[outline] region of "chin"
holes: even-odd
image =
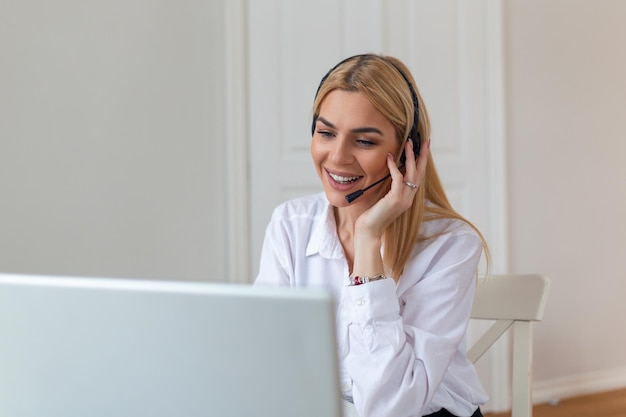
[[[325,190],[325,194],[327,199],[332,206],[337,207],[346,207],[350,204],[346,201],[345,196],[346,195],[350,194],[350,192],[342,193],[339,192],[335,190],[329,191]]]

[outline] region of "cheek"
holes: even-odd
[[[311,143],[310,148],[310,152],[311,156],[314,161],[318,158],[316,158],[318,152],[317,147],[314,140],[312,140]]]
[[[317,142],[318,141],[312,140],[310,148],[311,157],[317,169],[319,170],[319,164],[322,160],[322,152],[321,148]]]
[[[367,167],[367,170],[374,173],[378,173],[387,172],[388,170],[386,158],[388,153],[381,153],[374,158],[369,158],[368,161],[364,161]]]

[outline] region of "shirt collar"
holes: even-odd
[[[311,256],[317,254],[325,258],[332,259],[340,259],[345,257],[343,249],[337,235],[336,226],[333,207],[326,201],[326,206],[323,211],[314,224],[310,239],[306,249],[306,256]]]

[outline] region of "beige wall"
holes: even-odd
[[[76,1],[4,0],[0,11],[0,272],[22,272],[116,277],[171,278],[190,280],[226,279],[226,228],[225,145],[223,7],[221,0],[161,2],[145,0]]]
[[[619,0],[515,0],[505,2],[505,41],[510,229],[510,268],[516,272],[541,272],[551,277],[553,286],[544,322],[535,327],[535,379],[539,400],[593,390],[626,386],[626,302],[626,121],[626,2]]]

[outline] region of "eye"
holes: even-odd
[[[373,147],[375,144],[375,142],[365,139],[361,138],[359,139],[357,139],[356,142],[359,146],[364,147]]]
[[[325,138],[331,138],[335,135],[330,131],[326,130],[318,129],[317,132],[319,135]]]

